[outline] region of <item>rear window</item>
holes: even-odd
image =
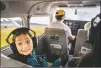
[[[14,20],[2,18],[1,21],[1,26],[5,26],[6,27],[11,26],[15,26],[19,27],[20,25],[16,22]]]
[[[9,44],[6,43],[6,39],[10,32],[15,29],[23,26],[21,24],[22,23],[22,19],[19,17],[15,17],[13,18],[1,18],[1,23],[0,21],[1,27],[1,47],[7,46]],[[15,20],[19,20],[20,24],[16,22]],[[10,38],[10,40],[11,40],[11,39]]]

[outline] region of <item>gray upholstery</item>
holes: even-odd
[[[66,63],[65,67],[68,67],[72,65],[73,66],[75,66],[75,61],[76,61],[82,58],[80,54],[81,53],[81,49],[83,45],[87,38],[87,30],[81,29],[79,29],[77,34],[75,46],[74,51],[74,56],[70,55],[69,58],[68,62]]]
[[[32,66],[27,65],[16,60],[12,59],[1,53],[1,68],[11,68],[9,67],[14,68],[14,67],[21,68],[28,68]]]
[[[13,52],[11,48],[10,49],[10,45],[6,46],[6,47],[1,49],[1,53],[2,53],[7,56],[13,54]]]
[[[75,46],[74,53],[75,56],[79,56],[81,51],[81,47],[82,47],[87,38],[87,30],[81,29],[79,29],[77,34]]]
[[[52,28],[45,28],[45,36],[47,39],[50,45],[50,49],[52,54],[57,54],[55,55],[62,53],[63,54],[67,54],[68,56],[68,39],[66,33],[64,29]]]
[[[42,54],[43,52],[43,42],[44,34],[40,34],[42,35],[37,36],[38,43],[36,44],[38,44],[36,50],[36,54]]]

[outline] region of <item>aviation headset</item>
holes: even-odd
[[[57,10],[56,13],[55,17],[57,20],[61,20],[65,18],[65,11],[63,10]]]
[[[23,28],[18,28],[14,30],[10,33],[6,39],[6,43],[7,41],[8,45],[9,43],[12,50],[15,54],[19,52],[18,51],[15,44],[14,39],[15,34],[19,33],[20,32],[24,32],[29,33],[30,30],[34,35],[34,36],[33,38],[31,34],[33,44],[33,48],[36,48],[37,46],[37,42],[36,35],[35,31],[32,30],[28,28],[22,27]],[[12,44],[11,42],[10,44],[9,39],[12,34],[13,34],[12,42],[13,40]]]
[[[63,10],[59,10],[56,12],[56,16],[60,16],[63,15],[64,16],[65,15],[65,11]]]

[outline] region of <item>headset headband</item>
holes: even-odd
[[[56,12],[56,16],[65,15],[65,11],[63,10],[59,10]]]
[[[35,31],[32,30],[28,28],[24,27],[20,28],[18,28],[14,30],[10,33],[6,39],[6,41],[9,45],[10,44],[9,39],[12,34],[15,35],[18,31],[29,32],[29,30],[33,32],[35,38],[36,36],[36,35]]]

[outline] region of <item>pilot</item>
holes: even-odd
[[[26,59],[25,59],[27,64],[28,64],[34,67],[48,67],[48,63],[47,63],[45,55],[44,57],[40,56],[42,55],[38,56],[35,54],[35,48],[33,48],[33,43],[31,34],[27,31],[22,31],[20,30],[22,29],[18,30],[19,31],[15,33],[13,39],[13,40],[15,44],[19,55],[23,55],[23,56],[28,58]],[[51,67],[58,67],[61,63],[61,61],[57,60],[53,63],[53,66]],[[20,58],[20,57],[19,56],[19,58]],[[22,59],[23,59],[23,58],[22,57]]]
[[[85,30],[89,30],[91,27],[91,22],[87,22],[84,26],[84,28]]]
[[[71,34],[71,30],[68,26],[63,23],[65,17],[65,13],[64,10],[57,10],[55,17],[57,21],[54,22],[49,24],[49,28],[59,28],[64,29],[67,33],[67,35],[69,39],[74,40],[75,38],[76,37]]]

